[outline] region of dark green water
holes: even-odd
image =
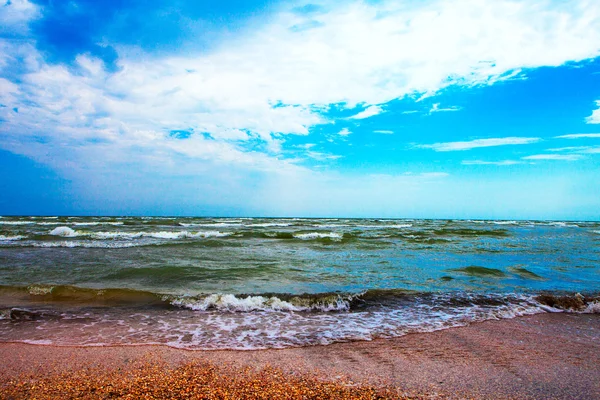
[[[600,223],[591,222],[398,220],[356,219],[254,219],[63,217],[5,217],[0,219],[0,340],[68,344],[111,344],[162,343],[185,348],[254,348],[295,346],[401,335],[409,332],[433,330],[491,318],[501,318],[549,310],[534,299],[539,292],[597,293],[600,289]]]

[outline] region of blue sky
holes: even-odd
[[[600,219],[600,3],[592,0],[557,1],[543,0],[372,1],[316,2],[290,1],[45,1],[9,0],[0,6],[0,203],[0,214],[74,214],[310,216],[540,219]]]

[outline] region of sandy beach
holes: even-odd
[[[188,362],[209,362],[217,366],[253,367],[257,369],[272,366],[294,375],[316,374],[325,381],[347,380],[377,387],[394,387],[399,393],[411,396],[454,398],[600,399],[600,314],[546,314],[472,324],[468,326],[428,333],[407,335],[399,338],[275,350],[241,351],[189,351],[160,346],[63,347],[7,343],[0,344],[0,357],[3,361],[0,376],[4,386],[11,379],[34,379],[58,373],[73,372],[88,368],[108,371],[120,368],[125,369],[143,360],[178,366]]]

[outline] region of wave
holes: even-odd
[[[185,231],[162,231],[160,232],[99,232],[87,234],[93,238],[102,239],[133,239],[143,237],[162,239],[181,239],[204,238],[217,238],[229,236],[233,234],[228,232],[210,231],[193,232]]]
[[[505,237],[510,236],[509,232],[504,229],[481,229],[459,228],[443,228],[441,229],[437,229],[433,231],[434,234],[440,236],[448,236],[477,237],[481,236],[494,237]]]
[[[579,227],[579,226],[575,224],[571,224],[564,222],[550,222],[549,225],[561,227]]]
[[[272,296],[251,295],[244,297],[231,294],[213,294],[208,296],[199,298],[163,296],[170,304],[198,311],[203,311],[212,310],[236,312],[265,311],[293,311],[297,312],[306,311],[321,311],[325,312],[336,311],[349,311],[352,299],[359,295],[348,295],[344,296],[333,294],[322,296],[296,296],[283,299],[274,295]]]
[[[204,227],[217,228],[236,227],[240,227],[244,225],[241,223],[227,223],[223,222],[219,223],[186,223],[180,222],[179,225],[183,227]]]
[[[0,286],[0,298],[5,297],[31,302],[42,301],[46,304],[53,303],[70,303],[89,306],[96,305],[105,305],[118,306],[126,305],[147,306],[152,305],[164,308],[169,306],[198,311],[208,311],[212,310],[234,312],[267,311],[321,311],[325,312],[336,311],[346,311],[350,309],[352,302],[361,297],[363,293],[353,294],[327,293],[294,295],[290,294],[259,294],[253,295],[217,293],[213,294],[185,295],[167,294],[140,290],[116,288],[96,289],[65,285],[31,285],[29,286]]]
[[[0,309],[0,319],[4,319],[2,341],[17,341],[40,344],[40,329],[44,333],[43,344],[74,345],[83,346],[157,344],[189,349],[237,349],[244,350],[330,344],[337,342],[397,337],[412,333],[429,332],[489,320],[508,318],[547,312],[600,313],[600,296],[554,294],[488,294],[469,292],[426,293],[392,289],[367,291],[359,293],[284,294],[248,294],[220,293],[189,295],[158,293],[125,289],[90,289],[68,286],[33,285],[26,287],[0,286],[0,299],[2,304],[15,304],[10,308]]]
[[[546,310],[551,312],[564,311],[581,313],[600,314],[600,294],[582,295],[580,292],[573,295],[545,293],[535,297],[535,300]]]
[[[51,235],[66,237],[71,237],[80,236],[73,229],[65,226],[61,226],[56,228],[49,232],[50,236]]]
[[[66,237],[81,237],[83,236],[101,240],[114,239],[130,239],[143,238],[170,239],[208,238],[213,238],[226,237],[232,235],[232,232],[207,231],[194,232],[184,231],[169,231],[147,232],[124,232],[120,231],[108,232],[90,232],[76,231],[69,227],[62,226],[56,228],[49,232],[50,235]]]
[[[312,232],[308,233],[299,233],[293,234],[293,237],[303,240],[326,239],[330,239],[336,241],[341,241],[344,236],[343,234],[332,232]]]
[[[197,311],[215,311],[238,312],[265,311],[321,312],[364,311],[372,308],[405,306],[416,303],[429,304],[442,310],[446,307],[489,307],[525,303],[536,306],[545,311],[600,312],[600,294],[559,294],[547,293],[526,295],[467,292],[449,292],[445,293],[419,292],[402,289],[372,289],[356,293],[331,292],[294,294],[282,293],[237,294],[231,293],[185,294],[164,293],[122,288],[105,288],[99,289],[65,285],[39,285],[17,286],[0,285],[0,297],[30,301],[43,301],[44,304],[69,302],[81,305],[153,305],[163,307],[171,306]]]
[[[138,247],[160,245],[160,243],[152,242],[118,242],[96,241],[56,241],[54,242],[43,241],[39,242],[35,242],[23,243],[21,247],[26,247],[26,246],[42,248],[98,248],[114,249],[123,248]]]
[[[20,240],[25,238],[25,236],[19,235],[10,236],[0,235],[0,241],[15,241]]]

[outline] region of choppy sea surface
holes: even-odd
[[[0,341],[66,345],[160,344],[189,349],[244,349],[277,348],[400,336],[408,333],[432,331],[479,321],[560,310],[540,299],[539,294],[559,295],[581,293],[589,297],[600,293],[600,222],[442,220],[334,219],[42,217],[0,217]],[[600,312],[598,300],[583,303],[578,312]]]

